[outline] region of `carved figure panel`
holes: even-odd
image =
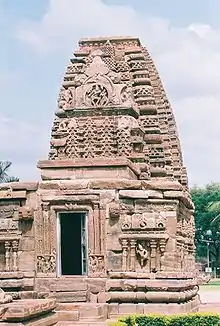
[[[56,271],[56,254],[55,249],[51,254],[47,255],[38,255],[37,258],[37,272],[40,273],[55,273]]]
[[[9,203],[1,202],[0,209],[0,219],[5,218],[12,218],[14,214],[14,213],[18,208],[19,207],[18,204],[11,202]]]
[[[91,254],[90,252],[89,257],[89,272],[90,276],[95,277],[100,277],[105,276],[105,262],[104,257],[103,255]]]

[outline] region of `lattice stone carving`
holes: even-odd
[[[89,106],[95,106],[93,107],[100,106],[105,106],[108,102],[108,91],[104,85],[98,84],[93,84],[87,91],[85,95],[86,104]]]
[[[55,119],[52,131],[51,147],[49,157],[51,159],[107,157],[116,157],[120,156],[128,158],[135,164],[143,162],[148,164],[147,172],[140,172],[140,179],[148,179],[149,177],[162,176],[174,177],[187,189],[187,175],[183,165],[181,151],[173,113],[156,69],[150,56],[146,49],[141,46],[139,40],[121,40],[108,39],[95,41],[82,41],[78,50],[68,66],[58,100],[58,109],[56,113],[59,119]],[[126,116],[135,118],[139,129],[143,130],[143,141],[131,143],[130,129],[126,127],[119,129],[115,121]],[[75,118],[75,127],[70,127],[67,120]],[[66,126],[61,128],[62,119]]]

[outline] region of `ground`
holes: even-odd
[[[199,290],[201,302],[202,303],[201,308],[200,310],[203,311],[212,312],[216,312],[220,313],[220,279],[213,279],[207,284],[200,286],[200,292]]]

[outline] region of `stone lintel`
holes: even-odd
[[[37,167],[41,169],[62,168],[72,168],[93,167],[106,167],[123,166],[127,166],[131,168],[136,174],[139,174],[140,172],[137,166],[131,162],[127,159],[115,158],[89,158],[89,159],[59,160],[43,160],[38,162]]]
[[[14,191],[10,189],[6,190],[7,189],[1,190],[0,188],[0,200],[6,200],[21,199],[25,199],[26,197],[26,191]]]
[[[3,189],[21,190],[34,191],[36,191],[38,187],[38,182],[12,182],[8,183],[4,183],[0,184],[0,190]]]
[[[150,233],[149,229],[148,231],[147,229],[147,233],[142,232],[142,234],[138,234],[130,233],[132,234],[125,233],[119,236],[119,239],[136,239],[140,240],[155,239],[165,239],[165,240],[169,238],[170,237],[166,234],[158,233],[159,234]]]
[[[41,200],[45,202],[51,202],[49,203],[56,202],[67,202],[65,203],[74,202],[92,202],[97,201],[99,200],[99,196],[95,195],[88,195],[78,194],[80,195],[72,196],[42,196]]]

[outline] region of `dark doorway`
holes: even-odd
[[[70,213],[59,213],[60,221],[60,238],[61,272],[62,275],[85,275],[87,272],[87,246],[86,217],[86,213],[74,212]]]

